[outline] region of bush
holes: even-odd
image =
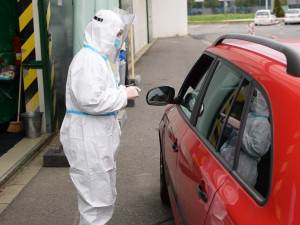
[[[281,0],[275,0],[274,7],[274,13],[276,16],[277,17],[284,17],[285,15],[285,13],[281,6],[280,1]]]

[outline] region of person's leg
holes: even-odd
[[[114,210],[114,203],[116,199],[116,169],[112,169],[104,174],[98,174],[94,176],[92,180],[99,180],[102,176],[102,182],[98,182],[94,183],[94,184],[90,190],[91,195],[87,195],[84,197],[82,197],[82,192],[78,192],[78,206],[80,214],[80,225],[103,225],[107,223],[111,218],[113,214]],[[94,189],[97,185],[99,188]],[[107,179],[103,179],[105,175]],[[102,187],[98,184],[102,183]]]
[[[105,225],[111,218],[113,214],[114,208],[114,206],[93,207],[90,205],[83,199],[78,194],[78,203],[80,207],[80,225]]]

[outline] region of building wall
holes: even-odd
[[[182,36],[187,35],[187,0],[176,0],[178,1],[170,0],[163,0],[165,1],[157,0],[152,0],[152,13],[153,35],[154,38],[175,36],[177,35]]]
[[[162,1],[158,0],[88,0],[84,0],[62,1],[62,6],[58,5],[58,0],[50,0],[52,8],[50,24],[50,30],[52,34],[53,45],[52,49],[51,66],[55,72],[54,85],[56,103],[55,105],[57,126],[60,127],[65,111],[65,87],[68,68],[72,58],[83,46],[83,40],[84,30],[86,25],[99,9],[108,9],[112,10],[118,6],[121,1],[122,8],[129,13],[133,12],[136,16],[136,23],[134,26],[134,51],[136,55],[142,48],[146,46],[148,42],[147,17],[147,4],[151,6],[149,14],[152,18],[152,34],[154,38],[161,37],[166,37],[187,34],[187,0],[166,0]],[[68,19],[61,18],[68,14]],[[67,54],[66,58],[61,56]],[[60,54],[63,50],[64,54]],[[72,20],[69,19],[73,16]],[[60,21],[64,21],[62,24]]]
[[[148,40],[147,39],[147,7],[146,0],[133,0],[133,15],[134,13],[136,18],[135,22],[136,22],[134,25],[134,37],[135,53],[136,53],[142,49],[145,45],[147,45]]]

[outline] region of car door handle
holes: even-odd
[[[175,152],[179,151],[178,150],[178,148],[177,141],[173,143],[172,147]]]
[[[206,191],[204,187],[204,185],[200,184],[198,184],[197,187],[197,193],[198,195],[203,201],[204,202],[206,203],[207,201],[207,195]]]

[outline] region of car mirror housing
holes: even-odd
[[[147,103],[150,105],[158,106],[162,106],[172,103],[173,97],[174,99],[175,92],[174,88],[167,86],[161,86],[152,89],[148,91],[146,98]]]

